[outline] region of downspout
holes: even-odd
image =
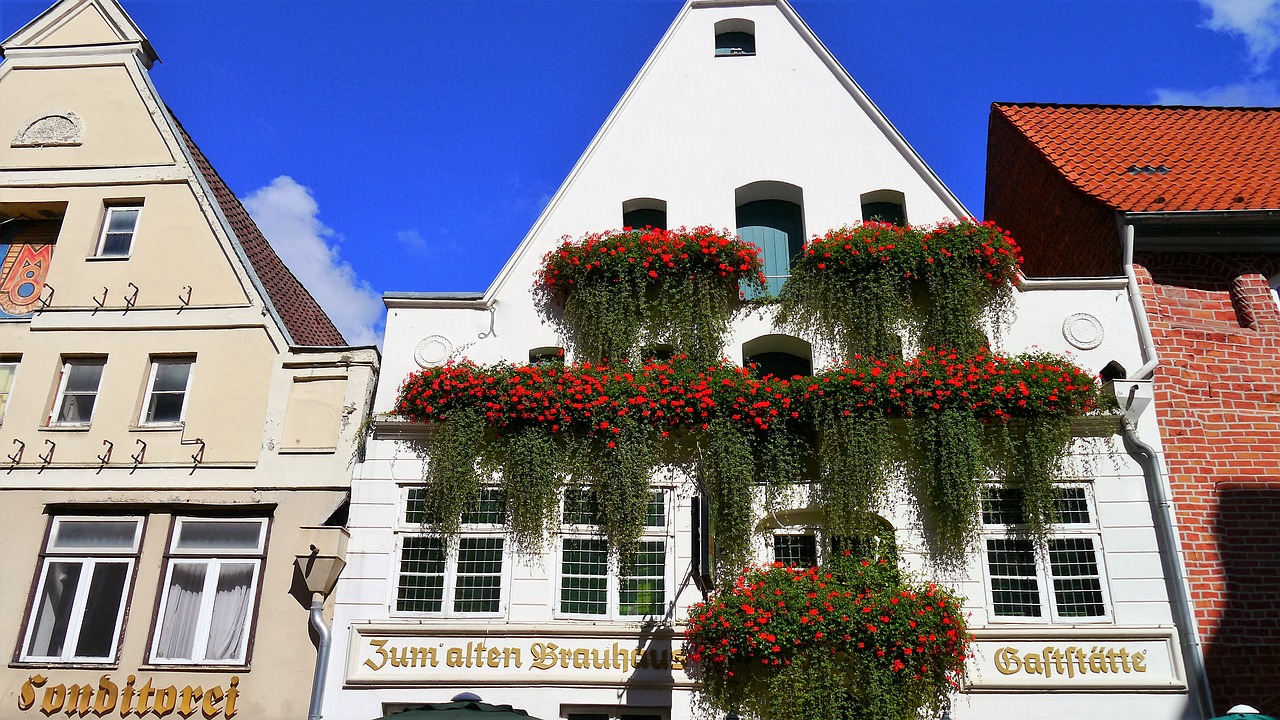
[[[1160,459],[1154,449],[1138,437],[1136,429],[1137,414],[1124,421],[1123,440],[1125,448],[1138,462],[1142,470],[1149,498],[1152,503],[1153,523],[1170,601],[1171,614],[1178,630],[1189,690],[1201,718],[1210,718],[1215,715],[1206,670],[1202,644],[1197,630],[1195,612],[1177,533],[1168,478],[1162,469]],[[1132,224],[1126,223],[1122,226],[1124,271],[1128,282],[1129,299],[1145,364],[1128,377],[1127,381],[1145,381],[1151,379],[1158,364],[1158,356],[1133,264],[1135,232]],[[1129,386],[1127,398],[1117,397],[1127,411],[1141,386],[1135,383]]]
[[[324,595],[320,593],[313,593],[310,608],[310,626],[316,633],[318,637],[318,648],[309,707],[308,720],[321,720],[321,709],[326,683],[326,673],[329,659],[331,642],[331,633],[323,618],[324,604]]]

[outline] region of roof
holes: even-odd
[[[248,270],[256,276],[284,325],[291,345],[336,347],[348,344],[319,304],[281,260],[251,217],[180,123],[174,116],[175,124],[199,171],[212,191],[214,198],[228,222],[249,264]]]
[[[1032,143],[1069,183],[1116,210],[1128,212],[1280,209],[1280,108],[1220,108],[1164,106],[1121,106],[993,103],[992,116],[1005,118]]]

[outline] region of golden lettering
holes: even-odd
[[[462,649],[458,647],[451,647],[447,650],[446,659],[446,665],[449,667],[463,667],[464,662]]]
[[[138,716],[142,716],[151,710],[150,705],[150,699],[154,692],[151,681],[149,678],[139,691],[138,696],[138,702],[135,711]]]
[[[672,657],[671,670],[683,670],[684,668],[685,655],[683,650],[677,650],[672,653]]]
[[[568,648],[561,648],[559,652],[560,656],[560,667],[567,668],[569,667],[572,650]]]
[[[1020,658],[1016,648],[1010,647],[1006,647],[997,649],[994,655],[994,661],[997,671],[1004,675],[1010,675],[1015,674],[1022,669]]]
[[[201,711],[205,718],[210,719],[214,718],[222,710],[218,706],[224,698],[224,694],[220,686],[214,686],[205,692],[203,700],[201,704]]]
[[[238,696],[238,690],[239,676],[232,676],[226,695],[226,704],[224,714],[226,719],[232,718],[236,713],[236,704]]]
[[[121,717],[126,717],[133,709],[132,702],[136,692],[134,686],[136,679],[136,675],[129,675],[127,679],[126,685],[121,694],[120,711]]]
[[[1069,646],[1063,649],[1053,646],[1043,646],[1038,653],[1034,651],[1021,652],[1015,647],[1002,647],[994,650],[993,663],[997,672],[1003,675],[1022,673],[1050,678],[1056,673],[1071,678],[1093,674],[1126,674],[1147,672],[1146,653],[1142,651],[1131,652],[1125,647],[1092,646],[1088,651],[1081,647]]]
[[[496,668],[500,667],[499,659],[502,655],[502,649],[494,647],[490,647],[487,651],[487,658],[486,665],[491,668]]]
[[[116,706],[119,687],[112,681],[108,675],[104,674],[99,679],[97,698],[94,704],[93,709],[96,715],[101,716],[110,713]]]
[[[189,717],[196,712],[201,696],[204,694],[202,686],[191,687],[187,686],[182,689],[180,702],[178,708],[178,714],[184,718]]]
[[[34,706],[36,698],[36,689],[40,688],[47,682],[47,678],[39,674],[30,676],[21,686],[18,702],[18,709],[25,711]]]
[[[375,650],[379,657],[379,661],[375,664],[372,658],[365,660],[364,664],[372,670],[376,672],[386,665],[388,658],[388,654],[384,648],[387,642],[387,639],[371,639],[369,643]]]
[[[1146,672],[1145,657],[1145,653],[1141,652],[1135,652],[1131,654],[1132,666],[1135,672]]]
[[[504,656],[503,667],[508,667],[513,661],[516,668],[521,667],[521,652],[520,648],[504,648]]]
[[[43,701],[41,707],[41,711],[48,715],[58,712],[62,709],[66,695],[66,687],[62,684],[57,685],[46,688]]]

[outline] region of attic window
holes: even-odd
[[[754,28],[754,22],[746,19],[736,18],[719,21],[715,25],[715,56],[753,56],[756,52]]]
[[[1154,174],[1164,175],[1171,172],[1171,168],[1164,165],[1154,166],[1148,164],[1143,166],[1134,165],[1127,168],[1127,173],[1133,175],[1156,175]]]
[[[634,198],[623,203],[623,226],[638,229],[649,227],[667,230],[667,203],[663,200],[652,198]]]
[[[862,218],[864,222],[885,222],[900,226],[906,225],[905,196],[901,191],[883,189],[862,194],[860,198]]]

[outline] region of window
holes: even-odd
[[[809,534],[776,534],[773,539],[774,543],[773,560],[789,566],[804,567],[812,567],[818,564],[817,537]]]
[[[863,194],[860,198],[862,218],[864,222],[885,222],[900,226],[906,225],[905,200],[903,193],[893,190],[880,190]]]
[[[194,358],[193,357],[152,359],[146,395],[140,420],[140,425],[167,425],[178,424],[184,419],[185,409],[185,401],[189,386]]]
[[[504,579],[505,539],[502,533],[506,514],[505,499],[499,488],[483,488],[476,505],[462,514],[463,534],[452,551],[445,547],[437,536],[404,533],[402,537],[395,604],[396,611],[413,613],[492,614],[501,612]],[[425,488],[415,487],[407,489],[403,525],[406,529],[419,530],[432,521],[424,508]]]
[[[115,661],[130,582],[141,536],[142,520],[137,517],[56,517],[52,521],[20,657],[23,661],[108,663]]]
[[[773,334],[755,338],[742,344],[743,366],[751,370],[760,377],[772,376],[789,380],[795,376],[812,376],[812,346],[806,341],[789,335]]]
[[[0,357],[0,422],[3,422],[5,410],[10,395],[12,391],[14,379],[16,375],[18,364],[18,358]]]
[[[667,230],[667,203],[663,200],[652,198],[636,198],[623,202],[622,226],[634,229],[641,229],[648,227]]]
[[[608,544],[598,536],[596,495],[589,489],[579,488],[565,491],[562,521],[564,526],[560,546],[560,612],[564,615],[627,618],[665,615],[668,610],[667,584],[668,580],[667,491],[654,490],[647,507],[644,533],[637,546],[625,559],[630,565],[630,571],[625,578],[611,565]]]
[[[736,18],[719,21],[715,25],[715,56],[754,56],[756,52],[754,29],[754,22],[746,19]]]
[[[58,392],[50,418],[50,425],[88,425],[91,421],[106,360],[104,357],[68,359],[64,361]]]
[[[667,706],[654,706],[650,707],[634,705],[618,706],[614,707],[606,706],[593,706],[561,705],[560,717],[566,720],[668,720],[671,708]]]
[[[1019,622],[1106,622],[1110,617],[1100,538],[1090,505],[1089,493],[1085,486],[1062,486],[1057,500],[1058,522],[1049,541],[1046,556],[1041,556],[1030,539],[1019,537],[1016,531],[1023,524],[1022,495],[1018,489],[996,486],[985,489],[982,505],[982,519],[985,531],[983,545],[989,604],[993,620]]]
[[[564,364],[565,360],[565,353],[563,347],[553,346],[545,346],[532,349],[529,352],[529,364],[541,366],[560,366]]]
[[[740,238],[760,248],[763,260],[767,295],[776,296],[789,276],[792,260],[803,252],[804,232],[802,192],[799,187],[786,183],[765,181],[750,184],[735,191],[737,233]]]
[[[174,525],[151,657],[152,662],[159,664],[246,664],[251,622],[268,521],[264,518],[215,519],[211,518],[177,518]]]
[[[119,206],[108,206],[105,211],[102,233],[96,252],[96,257],[128,257],[131,251],[131,246],[136,232],[141,206],[137,205],[123,205]]]

